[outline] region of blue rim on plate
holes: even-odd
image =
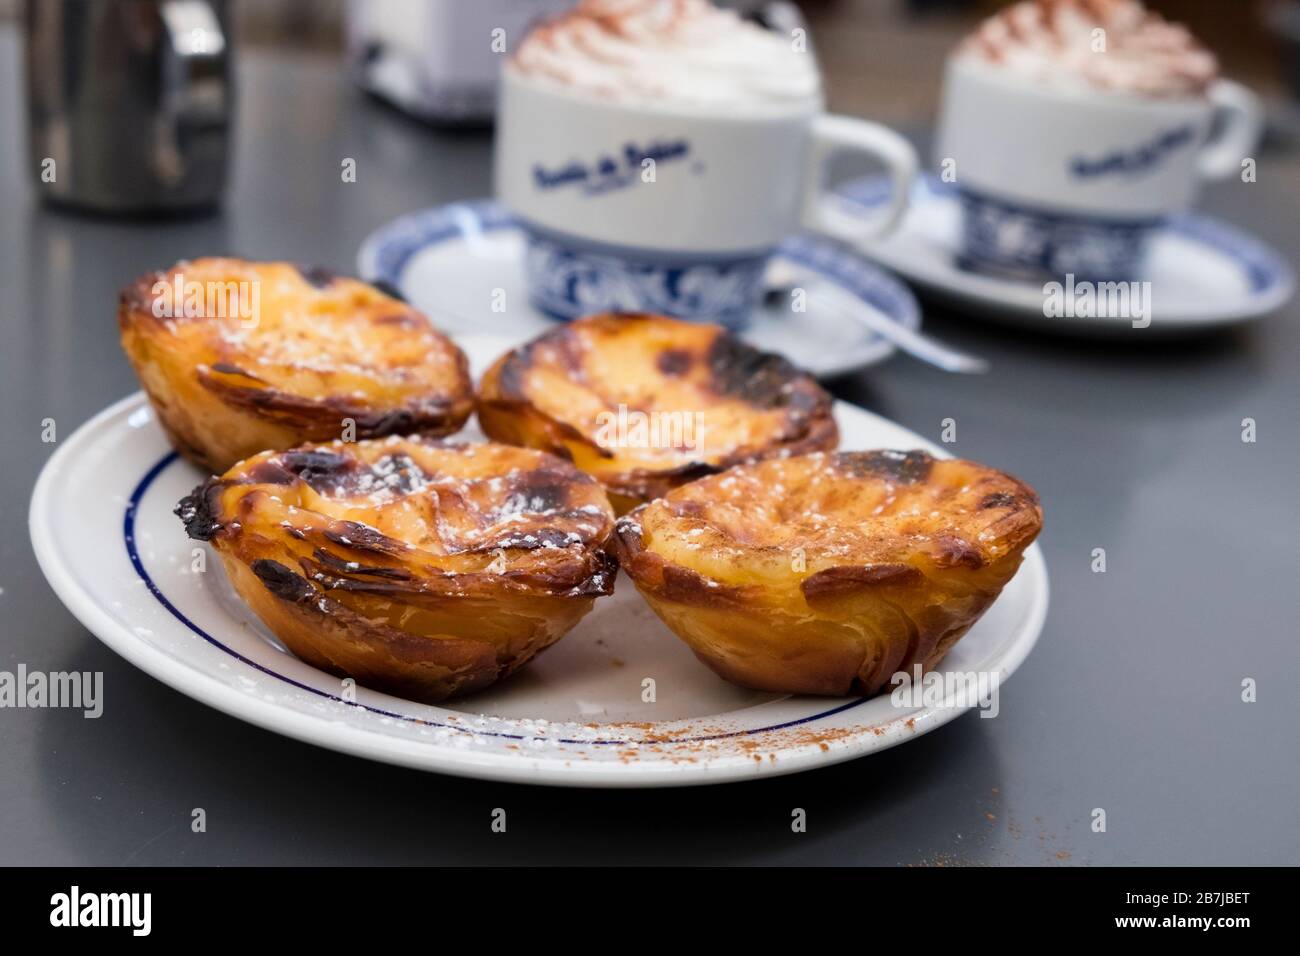
[[[413,259],[429,248],[450,241],[462,241],[472,249],[487,233],[523,229],[520,221],[495,200],[481,199],[458,202],[409,213],[379,227],[365,239],[358,253],[358,274],[366,281],[383,283],[402,293],[408,292],[404,279]],[[914,330],[921,326],[921,308],[906,284],[850,247],[829,238],[803,233],[789,236],[778,245],[775,257],[824,277],[883,316]],[[836,354],[828,356],[824,367],[810,369],[819,375],[830,376],[875,362],[892,353],[893,346],[863,324],[860,328],[863,346],[857,355]]]
[[[1258,308],[1261,314],[1283,304],[1296,287],[1293,267],[1281,254],[1264,242],[1217,218],[1197,212],[1186,212],[1170,216],[1161,227],[1168,232],[1215,251],[1236,264],[1248,280],[1252,297],[1271,302]],[[883,206],[890,198],[892,190],[891,182],[886,176],[867,176],[844,184],[836,189],[837,196],[861,207],[865,213]],[[922,201],[929,199],[958,201],[957,184],[943,181],[938,175],[927,174],[919,178],[914,187],[914,196]]]

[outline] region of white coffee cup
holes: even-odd
[[[624,101],[598,97],[523,72],[510,62],[504,67],[498,116],[495,168],[497,197],[521,220],[530,236],[528,267],[531,297],[538,307],[563,319],[601,310],[639,310],[740,324],[761,293],[764,262],[780,240],[803,227],[851,242],[860,242],[891,229],[901,217],[917,164],[913,148],[894,132],[865,120],[824,114],[821,98],[747,105],[733,110],[690,103]],[[843,150],[866,154],[883,162],[895,184],[893,205],[877,220],[863,221],[823,201],[828,157]]]
[[[1158,97],[1118,91],[1050,87],[974,56],[956,55],[947,64],[935,160],[954,177],[963,202],[963,254],[973,266],[1021,272],[1071,273],[1096,279],[1121,277],[1139,270],[1148,238],[1166,217],[1191,207],[1203,182],[1239,174],[1262,133],[1263,111],[1256,96],[1240,84],[1219,79],[1202,95]]]

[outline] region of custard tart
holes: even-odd
[[[1041,530],[1042,512],[1034,490],[1011,476],[969,461],[936,459],[921,451],[869,451],[815,454],[743,465],[682,487],[622,517],[616,527],[613,546],[621,564],[657,615],[718,675],[734,683],[770,692],[830,695],[875,694],[898,672],[933,667],[984,613],[1019,567],[1023,553]]]
[[[589,611],[596,597],[611,593],[618,565],[605,549],[615,518],[599,484],[569,464],[541,452],[494,444],[452,444],[425,437],[391,437],[354,443],[336,442],[256,455],[199,487],[176,508],[191,538],[209,542],[219,556],[236,591],[287,648],[307,663],[360,684],[419,701],[434,701],[480,689],[508,675],[565,634]]]
[[[122,345],[172,444],[185,457],[211,473],[223,471],[242,459],[266,449],[283,449],[307,441],[372,438],[399,433],[449,434],[459,430],[473,410],[472,384],[465,355],[422,314],[370,284],[287,263],[257,263],[234,259],[202,258],[142,277],[121,293],[118,313]]]
[[[749,460],[835,448],[839,438],[830,397],[812,378],[781,357],[756,350],[718,326],[643,314],[602,314],[577,320],[548,332],[497,360],[480,383],[477,412],[483,431],[495,440],[545,450],[568,459],[603,483],[619,513],[698,478]]]

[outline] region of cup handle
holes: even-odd
[[[1198,157],[1199,174],[1205,179],[1223,179],[1240,173],[1242,161],[1255,149],[1263,132],[1264,115],[1260,99],[1246,87],[1233,81],[1218,80],[1209,88],[1208,95],[1222,121],[1220,133],[1207,143]]]
[[[902,136],[883,126],[863,120],[835,115],[820,115],[813,121],[811,149],[805,186],[802,220],[805,227],[853,244],[874,239],[892,230],[899,222],[906,208],[918,165],[916,152]],[[825,173],[828,160],[842,150],[865,153],[884,162],[893,186],[889,208],[876,216],[867,217],[847,212],[832,200],[825,188]]]

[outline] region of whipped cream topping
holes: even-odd
[[[988,19],[964,42],[957,55],[977,57],[1049,86],[1090,88],[1155,96],[1201,95],[1218,74],[1217,59],[1182,25],[1168,22],[1136,0],[1022,0]],[[1104,30],[1104,49],[1094,31]]]
[[[512,68],[527,76],[540,77],[578,93],[608,100],[716,107],[783,108],[820,98],[820,75],[812,51],[796,49],[793,37],[766,30],[704,0],[581,0],[573,10],[538,27],[525,39],[513,59]]]

